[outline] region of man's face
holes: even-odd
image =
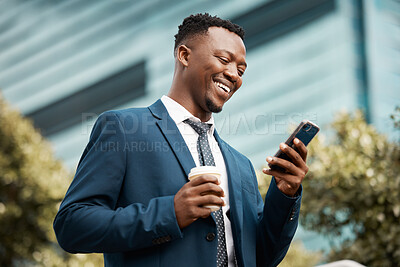
[[[246,52],[244,44],[241,38],[237,35],[224,28],[218,27],[209,27],[208,34],[195,39],[187,45],[191,51],[188,63],[188,80],[187,80],[194,106],[194,110],[200,114],[195,114],[196,115],[213,112],[220,112],[225,102],[239,89],[242,84],[242,76],[246,68],[246,64],[245,60]]]

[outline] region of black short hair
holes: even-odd
[[[221,27],[226,29],[236,34],[244,41],[244,36],[245,32],[243,28],[240,26],[231,22],[232,21],[222,19],[216,16],[212,16],[207,13],[201,14],[200,12],[199,14],[191,15],[185,18],[182,23],[178,28],[178,32],[175,36],[175,41],[174,52],[178,46],[185,40],[196,35],[202,34],[206,34],[209,27]]]

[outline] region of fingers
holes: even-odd
[[[209,205],[224,206],[225,204],[221,198],[214,195],[192,196],[191,193],[186,190],[180,190],[175,196],[174,201],[175,213],[178,225],[181,229],[189,225],[195,221],[199,218],[205,218],[211,215],[211,209],[204,207],[205,205]]]
[[[222,197],[224,197],[224,193],[223,189],[219,186],[213,183],[208,182],[194,187],[189,188],[187,191],[188,195],[191,199],[189,204],[191,204],[195,206],[201,207],[205,205],[213,205],[224,206],[225,202],[223,201]]]
[[[282,173],[282,172],[270,169],[263,169],[263,172],[268,175],[274,176],[276,178],[277,182],[281,180],[293,185],[294,187],[299,181],[298,176],[287,173]]]
[[[267,162],[271,165],[279,166],[280,167],[284,169],[284,171],[277,170],[273,169],[269,170],[271,174],[267,173],[267,174],[272,175],[279,177],[281,177],[283,174],[288,173],[296,175],[301,175],[302,173],[303,167],[304,169],[307,167],[304,162],[302,163],[297,163],[302,166],[300,167],[299,167],[287,160],[276,157],[267,157]]]
[[[210,195],[195,196],[197,197],[192,198],[189,204],[190,205],[200,207],[202,207],[206,205],[210,205],[225,206],[225,203],[222,198],[212,194],[208,194]]]
[[[299,153],[292,148],[287,145],[283,143],[280,144],[280,149],[290,158],[293,164],[300,167],[304,165],[305,164],[303,159],[299,154]]]
[[[294,196],[298,190],[305,176],[301,175],[293,175],[288,173],[284,173],[279,171],[266,169],[263,169],[263,172],[268,175],[274,176],[276,183],[277,187],[281,190],[280,191],[289,196]]]
[[[297,138],[295,138],[293,142],[299,154],[302,158],[304,162],[306,162],[308,151],[306,147],[303,142],[302,142]]]
[[[294,149],[284,143],[280,143],[280,148],[291,160],[294,165],[303,169],[303,168],[307,167],[305,162],[307,155],[307,149],[301,141],[296,138],[295,138],[294,142],[295,146],[299,149],[299,153]],[[286,164],[279,158],[276,157],[272,159],[275,160],[276,158],[276,164],[274,161],[274,164],[278,165],[284,168],[286,167],[278,164],[281,163]]]
[[[217,177],[213,175],[201,175],[189,181],[189,184],[192,186],[197,186],[201,184],[209,182],[209,183],[220,184],[220,183]]]
[[[197,177],[189,182],[188,186],[192,187],[194,191],[193,192],[194,195],[202,195],[213,194],[220,197],[224,197],[224,192],[220,186],[219,185],[219,181],[215,176],[209,175],[203,175],[205,176],[201,176]]]
[[[189,225],[199,218],[205,218],[211,215],[211,210],[202,206],[209,205],[224,206],[225,204],[222,198],[224,195],[223,189],[218,185],[219,183],[218,179],[214,176],[210,175],[202,175],[193,179],[184,185],[177,193],[174,198],[175,213],[179,227],[183,228]]]
[[[210,216],[212,212],[213,211],[209,208],[205,207],[192,207],[187,210],[186,214],[188,217],[189,219],[187,220],[191,223],[195,221],[199,218],[206,218]]]
[[[270,166],[278,166],[282,168],[262,169],[265,174],[274,176],[278,187],[282,192],[290,196],[292,196],[296,193],[308,171],[308,167],[305,162],[307,157],[307,149],[303,143],[299,139],[295,138],[294,143],[295,149],[294,149],[283,143],[280,144],[280,150],[285,153],[285,158],[275,157],[267,157],[267,161]]]

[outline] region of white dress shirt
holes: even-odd
[[[216,140],[213,134],[215,129],[213,116],[211,116],[210,120],[205,123],[211,124],[210,130],[207,133],[210,146],[217,169],[218,168],[222,171],[221,182],[220,186],[222,187],[225,196],[222,198],[226,205],[222,207],[225,227],[225,234],[228,258],[228,266],[231,267],[235,266],[234,259],[234,246],[231,225],[230,221],[225,214],[230,207],[229,202],[228,180],[226,167],[222,153]],[[195,130],[189,125],[183,122],[185,120],[189,118],[200,123],[200,119],[194,116],[186,109],[181,105],[169,97],[164,95],[161,99],[169,114],[176,124],[192,156],[196,166],[200,166],[198,150],[197,149],[197,141],[199,136]]]

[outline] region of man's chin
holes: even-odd
[[[206,105],[209,111],[213,113],[218,113],[222,111],[223,106],[221,105],[222,106],[217,106],[214,102],[209,99],[206,99]]]

